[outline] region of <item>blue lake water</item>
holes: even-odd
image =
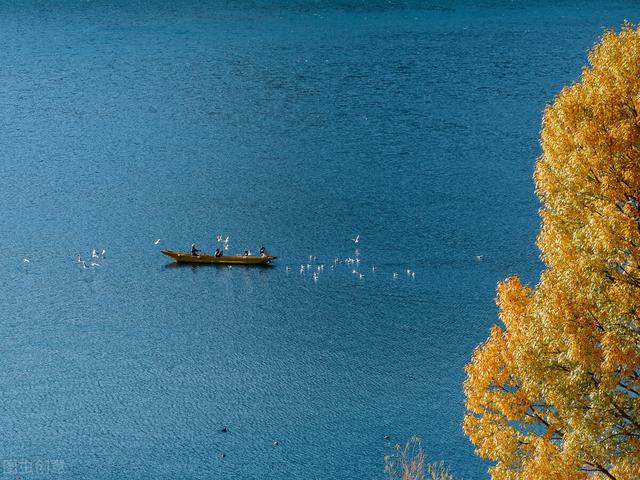
[[[625,19],[637,20],[636,2],[583,2],[253,1],[204,2],[0,2],[0,245],[4,251],[0,261],[0,442],[1,478],[63,478],[382,479],[384,454],[414,433],[423,438],[429,460],[445,460],[460,479],[487,479],[486,468],[462,433],[464,365],[496,320],[495,283],[515,272],[535,284],[540,267],[534,241],[539,224],[532,180],[542,109],[562,87],[578,78],[588,50],[606,27],[619,27]],[[187,249],[193,241],[204,250],[216,249],[215,234],[228,235],[231,253],[265,244],[279,259],[272,268],[173,267],[161,248]],[[83,269],[76,255],[100,265]],[[106,250],[106,258],[91,259],[93,249]]]

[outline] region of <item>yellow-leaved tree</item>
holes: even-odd
[[[625,23],[620,33],[607,32],[589,54],[590,66],[584,68],[579,82],[562,90],[544,112],[541,136],[542,154],[536,165],[534,177],[541,206],[542,227],[537,241],[545,266],[535,290],[522,285],[515,276],[499,284],[497,301],[503,326],[494,326],[486,342],[477,347],[467,368],[465,388],[467,411],[463,427],[481,457],[494,461],[490,471],[493,480],[596,479],[639,480],[640,472],[640,27]]]

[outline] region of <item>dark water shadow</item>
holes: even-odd
[[[231,267],[236,268],[250,268],[263,269],[267,270],[276,268],[276,266],[272,264],[247,265],[243,264],[220,264],[198,263],[187,263],[171,262],[166,264],[161,268],[164,270],[172,269],[191,268],[195,269],[198,268],[227,268]]]

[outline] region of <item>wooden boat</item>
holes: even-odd
[[[179,263],[206,264],[244,265],[266,265],[278,257],[272,256],[257,256],[253,255],[243,256],[235,256],[225,255],[218,257],[211,255],[202,254],[200,255],[193,255],[190,253],[181,252],[170,250],[163,250],[160,252],[170,257]]]

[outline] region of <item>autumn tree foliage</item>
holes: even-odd
[[[579,82],[564,89],[545,110],[541,135],[542,155],[537,161],[534,177],[541,206],[542,227],[537,241],[545,268],[535,289],[525,286],[514,276],[499,284],[497,300],[502,326],[494,326],[487,341],[476,349],[467,370],[465,386],[467,411],[463,427],[481,457],[494,461],[490,470],[493,480],[594,479],[640,480],[640,28],[626,23],[620,33],[607,32],[589,54],[590,66],[584,68]]]

